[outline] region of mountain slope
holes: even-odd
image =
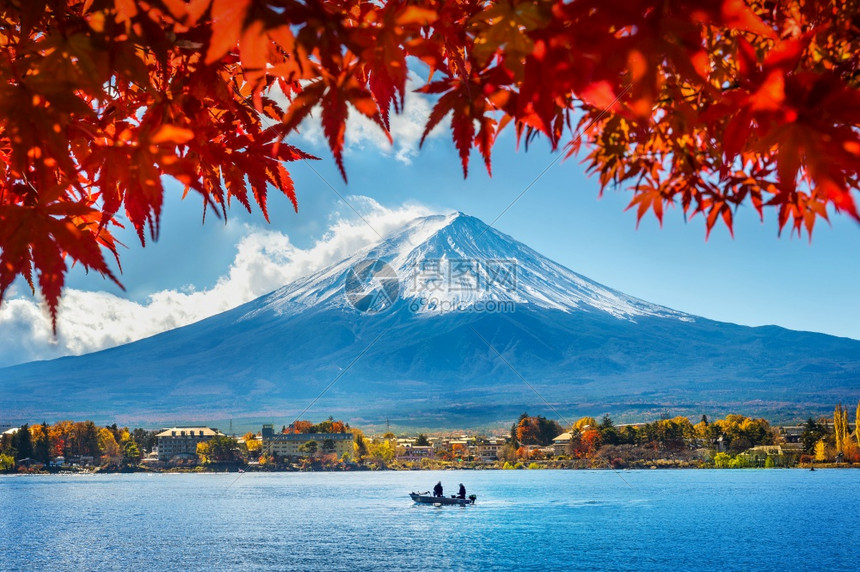
[[[400,424],[425,427],[478,424],[507,420],[526,409],[549,416],[611,413],[621,419],[664,410],[695,415],[732,409],[775,416],[831,409],[835,402],[860,398],[860,341],[770,327],[752,328],[710,321],[636,299],[596,283],[556,263],[472,217],[459,214],[419,218],[371,248],[244,305],[201,322],[120,347],[84,356],[26,364],[0,370],[0,408],[14,420],[66,417],[166,419],[227,416],[290,417],[313,403],[306,416],[336,416],[373,422],[388,417]]]

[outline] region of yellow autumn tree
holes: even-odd
[[[356,428],[352,428],[351,431],[353,435],[353,458],[358,461],[362,460],[366,456],[368,455],[368,442],[362,430]]]
[[[860,447],[860,400],[858,400],[857,408],[855,414],[855,430],[854,432],[858,447]]]
[[[396,440],[383,438],[382,440],[371,442],[368,448],[368,456],[375,461],[386,463],[390,462],[394,459],[395,453],[395,448]]]
[[[113,432],[109,429],[103,427],[98,430],[98,447],[102,457],[102,462],[111,463],[118,463],[121,457],[121,449],[114,436]]]
[[[201,442],[197,444],[196,453],[201,463],[205,464],[209,462],[210,451],[210,447],[208,442]]]
[[[814,457],[816,462],[822,462],[826,460],[826,445],[823,439],[817,441],[814,448]]]
[[[836,406],[834,413],[834,418],[833,418],[836,449],[837,453],[843,452],[849,438],[848,427],[848,416],[847,409],[842,407],[841,403]]]
[[[256,438],[256,434],[252,432],[247,432],[243,437],[246,448],[249,452],[255,452],[261,450],[262,446],[262,441]]]

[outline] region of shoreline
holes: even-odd
[[[258,469],[251,467],[228,467],[210,468],[202,467],[186,468],[176,467],[164,469],[158,469],[139,467],[129,467],[117,469],[72,469],[19,471],[0,473],[0,476],[57,476],[135,474],[231,474],[240,475],[249,473],[354,473],[377,472],[424,472],[447,471],[597,471],[625,472],[630,471],[673,470],[739,471],[750,470],[800,470],[804,471],[860,469],[860,463],[823,463],[815,466],[771,467],[752,467],[736,468],[705,466],[681,466],[667,465],[623,468],[601,467],[545,466],[537,467],[506,468],[491,465],[476,467],[469,466],[417,467],[390,466],[386,467],[310,468]]]

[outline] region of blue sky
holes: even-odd
[[[300,205],[296,215],[286,197],[270,195],[270,225],[257,210],[252,215],[233,207],[226,224],[209,213],[201,225],[202,203],[192,195],[181,201],[179,185],[169,184],[160,240],[143,248],[131,233],[123,234],[123,293],[110,282],[76,269],[70,274],[57,338],[51,337],[43,311],[20,283],[0,312],[0,365],[90,351],[136,339],[198,319],[274,289],[282,283],[346,255],[413,216],[458,210],[479,218],[577,272],[603,284],[648,301],[707,318],[753,326],[770,324],[860,339],[860,224],[835,214],[831,226],[819,222],[811,243],[804,237],[777,236],[775,212],[767,212],[763,224],[749,206],[737,213],[734,240],[723,226],[716,228],[707,242],[701,216],[685,222],[679,209],[667,211],[662,230],[651,214],[636,229],[636,213],[624,211],[631,195],[626,190],[609,191],[599,199],[597,181],[586,177],[578,159],[558,160],[543,141],[517,152],[511,131],[498,140],[493,158],[493,178],[488,177],[479,156],[473,154],[469,177],[465,181],[448,132],[436,130],[419,153],[417,144],[427,103],[412,96],[407,102],[407,114],[396,119],[393,149],[365,122],[351,121],[346,158],[348,185],[340,177],[316,124],[310,124],[290,142],[322,158],[311,165],[300,162],[290,166]],[[369,220],[373,229],[366,228],[353,209]]]

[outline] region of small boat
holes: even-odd
[[[469,497],[464,499],[455,496],[447,497],[440,497],[432,496],[428,491],[424,493],[419,493],[413,492],[409,494],[414,503],[440,505],[457,505],[462,506],[474,504],[476,500],[476,495],[469,495]]]

